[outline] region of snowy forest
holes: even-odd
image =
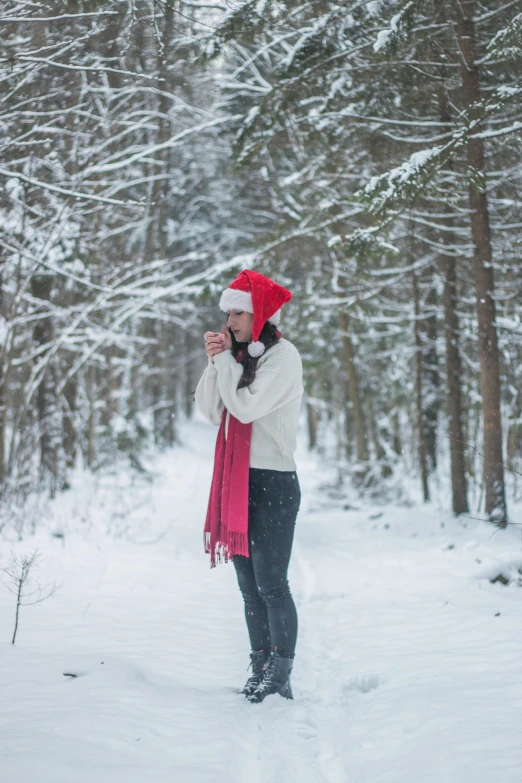
[[[0,689],[0,765],[5,778],[21,783],[417,783],[520,783],[522,438],[522,0],[0,0]],[[257,270],[293,292],[279,328],[303,358],[304,391],[296,459],[303,494],[289,576],[299,615],[294,702],[272,693],[263,705],[237,700],[249,648],[233,566],[210,569],[202,541],[217,431],[195,406],[195,389],[207,363],[203,335],[226,325],[219,296],[243,269]]]
[[[138,466],[144,442],[173,446],[179,417],[192,415],[194,384],[202,367],[201,334],[221,324],[215,296],[240,268],[253,266],[291,286],[295,297],[283,327],[304,356],[310,448],[333,449],[340,481],[355,481],[365,492],[400,491],[401,477],[415,471],[427,501],[438,470],[451,474],[454,513],[481,511],[500,526],[508,521],[509,490],[516,499],[522,462],[522,276],[520,272],[522,208],[522,18],[519,3],[440,0],[353,2],[218,2],[139,0],[20,2],[2,3],[0,215],[1,227],[0,482],[5,511],[39,486],[54,493],[68,485],[68,472],[78,458],[94,470],[124,453]],[[336,442],[326,447],[325,431],[334,429]]]

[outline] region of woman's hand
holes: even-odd
[[[223,327],[220,333],[221,335],[222,333],[225,339],[224,342],[224,350],[231,350],[232,348],[232,338],[229,330],[225,327]]]
[[[232,341],[230,335],[224,326],[220,333],[206,332],[204,336],[205,342],[205,353],[213,364],[214,360],[214,356],[218,353],[222,353],[225,350],[230,350],[232,346]]]

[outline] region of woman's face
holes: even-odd
[[[235,338],[238,342],[250,342],[252,338],[253,314],[245,311],[232,309],[228,312],[227,327],[231,329],[234,334]]]

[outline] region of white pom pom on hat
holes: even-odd
[[[219,305],[220,309],[226,312],[231,309],[243,310],[253,314],[252,342],[248,345],[248,351],[251,356],[258,357],[264,353],[265,345],[258,340],[264,324],[268,321],[276,325],[279,323],[282,306],[292,299],[292,294],[289,290],[281,286],[271,279],[257,272],[250,270],[243,270],[222,294]]]
[[[247,349],[249,354],[253,357],[259,357],[265,352],[265,348],[264,344],[260,341],[254,341],[249,344]]]

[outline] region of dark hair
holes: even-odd
[[[248,352],[248,343],[238,342],[235,338],[233,332],[229,329],[232,339],[232,356],[237,357],[241,352],[243,355],[240,361],[243,367],[243,373],[238,384],[238,389],[249,386],[254,381],[259,357],[253,357]],[[265,347],[265,352],[278,343],[279,339],[277,326],[267,321],[264,325],[259,337],[259,341],[263,343]]]

